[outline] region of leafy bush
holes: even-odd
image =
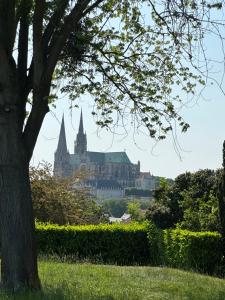
[[[137,221],[141,221],[142,217],[143,219],[142,215],[140,203],[136,201],[132,201],[130,202],[129,202],[127,206],[127,210],[128,214],[132,215],[131,216],[131,219]]]
[[[173,216],[169,207],[162,204],[156,201],[152,201],[147,211],[146,210],[145,218],[150,221],[151,221],[159,228],[163,229],[171,227],[173,224]]]
[[[68,224],[72,225],[89,224],[97,224],[104,220],[103,212],[101,208],[87,195],[87,191],[71,188],[73,181],[71,178],[61,179],[52,176],[51,165],[44,162],[38,165],[40,166],[38,168],[32,167],[30,169],[30,176],[31,182],[34,213],[36,219],[41,222],[49,222],[61,225]]]
[[[177,222],[182,218],[182,214],[177,197],[176,186],[176,181],[172,186],[165,178],[161,178],[159,183],[159,187],[154,191],[154,201],[151,202],[149,207],[146,213],[146,219],[155,223],[159,228],[163,229],[167,228],[174,227]]]
[[[60,257],[71,256],[77,259],[87,259],[91,261],[100,261],[102,262],[126,265],[137,264],[164,265],[181,268],[198,270],[202,272],[213,273],[221,262],[222,256],[222,240],[219,233],[207,232],[191,232],[186,230],[174,229],[160,230],[153,224],[148,222],[140,224],[136,223],[128,224],[112,224],[69,226],[62,226],[47,224],[39,224],[36,226],[39,250],[42,254],[54,254]]]
[[[193,231],[219,231],[220,227],[218,207],[218,201],[217,197],[213,193],[213,191],[210,191],[201,197],[200,198],[194,197],[194,193],[196,193],[195,189],[191,186],[189,189],[181,193],[183,198],[182,202],[180,204],[183,210],[183,219],[180,223],[181,228]]]
[[[147,234],[149,245],[150,250],[151,254],[151,264],[154,265],[162,265],[163,261],[164,261],[163,256],[164,255],[163,252],[164,249],[163,244],[163,231],[157,227],[154,223],[149,222],[147,228]]]
[[[39,224],[36,228],[38,241],[39,251],[45,254],[55,254],[62,257],[65,256],[74,256],[79,259],[88,259],[94,261],[100,261],[109,263],[126,264],[146,264],[150,262],[151,257],[148,245],[147,233],[147,228],[146,224],[132,224],[124,225],[116,224],[110,225],[106,224],[98,225],[76,226],[43,225]]]
[[[220,231],[221,227],[219,217],[217,193],[217,183],[221,173],[221,169],[216,171],[206,169],[204,170],[200,170],[194,173],[187,172],[176,177],[172,186],[165,179],[161,179],[159,187],[155,190],[154,195],[155,203],[151,204],[146,215],[147,219],[152,221],[159,227],[163,229],[175,227],[178,222],[182,229],[194,231]]]
[[[202,272],[213,273],[216,267],[221,263],[222,253],[222,242],[220,233],[210,232],[193,232],[185,230],[177,229],[174,230],[168,229],[163,231],[163,243],[164,263],[168,266],[197,270]]]

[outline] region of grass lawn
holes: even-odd
[[[28,300],[59,300],[64,299],[89,300],[119,300],[123,299],[132,300],[193,300],[225,300],[225,280],[173,269],[164,268],[142,267],[125,267],[85,264],[72,264],[52,262],[50,261],[46,262],[42,261],[39,265],[41,279],[43,287],[43,291],[29,294],[11,295],[0,293],[0,300],[4,300],[8,299],[13,300],[21,299]]]

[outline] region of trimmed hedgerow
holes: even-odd
[[[175,267],[198,270],[202,272],[213,273],[218,265],[221,263],[222,255],[222,242],[220,233],[210,232],[193,232],[185,230],[176,229],[174,230],[168,229],[163,231],[163,251],[164,261],[165,265]]]
[[[163,244],[164,246],[163,239],[163,231],[157,227],[154,223],[149,222],[147,226],[147,234],[149,246],[151,254],[151,264],[154,265],[162,265],[164,260],[164,256],[163,249],[164,249]]]
[[[137,264],[163,265],[187,269],[191,269],[209,273],[213,273],[220,263],[222,258],[222,241],[219,233],[205,232],[191,232],[186,230],[174,229],[160,230],[153,224],[149,223],[137,224],[112,224],[73,226],[62,226],[47,224],[38,224],[36,227],[39,251],[39,253],[54,255],[61,257],[65,256],[74,257],[80,260],[87,259],[90,261],[100,261],[105,263],[124,264],[130,265]]]
[[[79,259],[87,259],[93,261],[100,261],[108,263],[127,264],[148,264],[151,258],[146,231],[146,224],[131,224],[123,225],[117,224],[109,225],[105,224],[99,225],[75,226],[64,226],[52,225],[36,225],[39,252],[46,254],[55,254],[62,257],[65,256],[73,256]]]

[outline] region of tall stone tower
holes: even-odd
[[[69,162],[70,156],[68,151],[67,148],[66,138],[64,121],[64,117],[63,115],[61,125],[60,132],[57,149],[55,153],[54,168],[54,175],[60,177],[65,177],[70,176],[71,171],[69,165],[70,167]]]
[[[87,152],[87,140],[86,133],[84,133],[83,123],[83,119],[82,110],[81,112],[80,119],[79,130],[76,139],[74,149],[74,153],[77,154],[81,155]]]

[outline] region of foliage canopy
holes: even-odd
[[[219,211],[217,193],[218,181],[221,174],[221,170],[215,171],[207,169],[205,170],[200,170],[194,173],[187,172],[176,177],[172,186],[169,186],[162,183],[155,193],[155,201],[150,206],[146,214],[146,217],[154,222],[159,227],[164,228],[173,227],[177,224],[180,228],[196,231],[221,231],[221,226],[219,218]]]

